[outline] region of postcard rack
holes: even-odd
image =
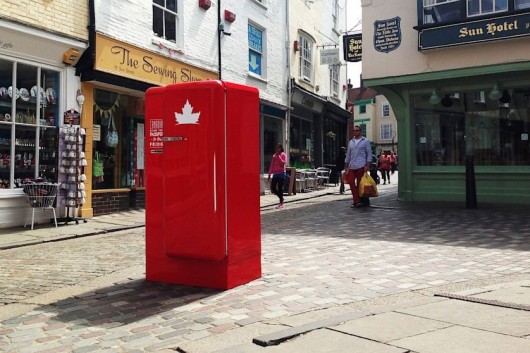
[[[60,155],[61,162],[59,168],[61,177],[60,182],[60,187],[62,199],[61,203],[65,208],[65,216],[57,219],[58,222],[65,223],[74,222],[78,225],[80,220],[87,222],[85,218],[78,217],[79,209],[85,202],[86,195],[85,186],[86,175],[84,173],[84,168],[87,164],[84,152],[84,141],[85,129],[71,125],[67,125],[60,129],[61,148]]]

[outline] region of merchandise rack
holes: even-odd
[[[65,216],[57,219],[58,222],[67,224],[74,221],[77,225],[81,219],[85,223],[88,221],[84,218],[77,216],[79,206],[84,204],[86,195],[84,182],[87,176],[83,173],[84,168],[87,164],[84,154],[84,129],[71,125],[60,128],[60,135],[62,146],[60,169],[63,178],[60,183],[63,194],[63,204],[65,207]]]

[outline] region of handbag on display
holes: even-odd
[[[97,151],[95,154],[95,158],[93,162],[93,176],[96,177],[100,177],[104,175],[103,164],[103,160],[102,162],[99,158],[99,154]]]
[[[109,117],[109,122],[105,141],[107,146],[112,148],[117,146],[119,141],[118,137],[118,133],[116,129],[113,116]]]

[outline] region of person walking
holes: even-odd
[[[387,180],[388,180],[388,184],[390,184],[390,175],[391,165],[390,152],[385,152],[383,153],[382,153],[380,158],[379,160],[380,164],[379,168],[381,172],[383,181],[383,185],[385,185]]]
[[[365,172],[368,172],[370,168],[372,160],[372,155],[370,141],[361,135],[361,128],[359,125],[355,125],[353,129],[353,138],[349,141],[345,159],[344,169],[345,171],[344,175],[345,181],[349,184],[353,199],[353,204],[350,206],[357,208],[362,206],[361,199],[359,193],[359,184],[361,179]]]
[[[392,151],[390,155],[391,173],[392,174],[394,174],[397,168],[397,155]]]
[[[281,144],[275,144],[275,152],[272,158],[268,174],[268,180],[271,181],[270,188],[272,193],[279,197],[279,203],[277,208],[282,209],[284,206],[284,201],[283,190],[284,182],[286,175],[286,168],[287,157]],[[271,174],[272,176],[272,182],[271,179]]]
[[[344,194],[345,191],[344,180],[342,176],[342,172],[344,167],[346,152],[346,147],[341,147],[338,153],[335,164],[335,170],[338,180],[340,184],[340,188],[339,190],[340,194]]]

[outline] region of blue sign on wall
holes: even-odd
[[[261,76],[262,72],[261,65],[261,55],[260,55],[256,53],[251,50],[249,50],[249,71],[253,73]]]
[[[248,34],[249,56],[249,71],[255,74],[260,75],[262,74],[261,63],[262,59],[263,47],[263,31],[249,23],[248,28]]]
[[[521,14],[455,24],[429,28],[421,29],[419,33],[419,50],[461,45],[504,39],[513,38],[530,35],[530,13]]]

